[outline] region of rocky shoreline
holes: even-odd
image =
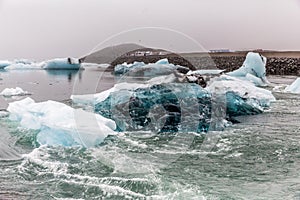
[[[267,58],[267,62],[266,69],[267,75],[300,75],[300,58],[289,58],[285,57],[281,58],[275,57],[269,57]],[[245,57],[239,56],[235,56],[217,57],[211,56],[212,59],[216,65],[216,67],[220,69],[224,69],[227,71],[232,71],[239,68],[243,63],[245,59]]]
[[[135,61],[142,61],[146,63],[154,63],[158,60],[162,59],[166,57],[168,58],[170,63],[179,65],[186,66],[193,70],[196,69],[222,69],[226,71],[226,72],[235,70],[242,66],[246,56],[213,56],[215,55],[207,56],[178,56],[171,55],[173,56],[157,56],[127,57],[122,57],[117,59],[111,63],[113,67],[114,65],[125,63],[123,62],[131,63]],[[266,67],[267,75],[296,75],[296,76],[300,75],[300,58],[276,57],[267,57],[267,63]]]
[[[135,61],[147,63],[154,63],[161,59],[168,58],[170,63],[187,67],[192,70],[199,69],[223,69],[227,71],[232,71],[242,66],[247,54],[249,51],[219,52],[210,53],[206,52],[182,53],[176,53],[160,49],[147,48],[136,44],[124,44],[108,47],[81,58],[80,60],[86,62],[102,64],[103,63],[108,63],[112,66],[107,69],[109,71],[113,71],[115,66],[119,64],[123,64],[124,62],[131,63]],[[267,58],[267,63],[266,67],[267,75],[289,75],[300,76],[300,51],[284,51],[262,50],[253,50],[253,51],[262,55]]]

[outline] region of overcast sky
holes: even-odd
[[[265,49],[288,50],[300,50],[300,0],[295,0],[0,0],[0,59],[26,58],[39,60],[48,58],[72,56],[78,57],[86,54],[102,41],[120,32],[141,27],[161,27],[178,31],[185,34],[194,39],[206,49],[217,49],[221,48],[238,49],[260,48]],[[156,34],[154,39],[158,42],[163,44],[166,40],[166,35],[160,38]],[[177,40],[179,46],[184,43]],[[146,36],[151,37],[151,34]]]

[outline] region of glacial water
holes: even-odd
[[[149,132],[126,132],[119,135],[108,137],[103,144],[93,148],[71,147],[58,147],[38,146],[35,139],[36,132],[18,128],[18,124],[5,118],[0,118],[0,199],[185,199],[295,199],[300,199],[300,121],[300,95],[295,95],[275,92],[276,102],[271,105],[271,110],[260,115],[239,117],[241,123],[235,124],[221,132],[210,132],[206,134],[186,133],[167,135],[159,135]],[[73,92],[91,93],[110,87],[109,81],[100,81],[100,86],[94,83],[99,80],[101,70],[93,68],[78,72],[61,74],[57,71],[48,72],[43,70],[29,71],[6,71],[0,72],[0,90],[9,87],[21,86],[26,90],[33,93],[31,97],[37,101],[52,99],[71,104],[67,100]],[[274,85],[290,84],[296,77],[284,77],[274,76],[268,78]],[[8,102],[13,100],[0,97],[1,108],[5,108]],[[106,73],[100,80],[110,80],[110,73]],[[87,84],[81,88],[79,80]]]

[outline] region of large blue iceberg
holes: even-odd
[[[252,101],[248,101],[249,99],[241,97],[239,94],[229,91],[224,94],[224,97],[219,99],[220,102],[214,98],[211,93],[194,83],[173,83],[171,84],[159,84],[144,88],[140,88],[133,90],[126,90],[126,89],[111,93],[105,100],[100,102],[95,105],[95,111],[107,118],[113,119],[116,123],[118,131],[148,130],[152,131],[165,132],[190,131],[195,132],[206,132],[215,128],[210,126],[215,119],[212,112],[221,112],[225,109],[227,119],[235,116],[244,115],[250,115],[262,113],[264,111]],[[221,119],[215,127],[225,127],[224,119]],[[214,111],[212,107],[218,107]]]

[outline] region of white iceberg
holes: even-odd
[[[37,142],[42,145],[58,145],[69,146],[80,145],[86,147],[92,147],[99,144],[109,135],[114,135],[115,133],[116,126],[115,122],[102,116],[84,111],[80,109],[74,109],[62,103],[51,101],[37,103],[29,97],[22,100],[10,103],[7,110],[10,114],[9,119],[14,121],[18,121],[23,128],[38,130],[37,138]]]
[[[236,93],[243,98],[251,99],[257,101],[260,107],[265,108],[265,107],[269,107],[272,102],[276,101],[276,99],[273,95],[272,92],[266,89],[261,88],[257,87],[250,82],[246,80],[244,80],[226,75],[221,75],[221,76],[214,79],[210,82],[206,89],[212,92],[216,92],[220,91],[225,93],[226,92],[231,91]]]
[[[227,75],[233,76],[242,79],[247,80],[253,83],[258,86],[267,86],[269,83],[266,77],[266,68],[267,58],[263,56],[262,56],[258,53],[249,52],[247,55],[242,67],[234,71],[227,73]]]
[[[11,62],[7,61],[0,61],[0,69],[3,69],[11,64]]]
[[[18,62],[17,63],[13,63],[6,67],[4,68],[7,70],[31,70],[42,69],[43,65],[45,64],[44,62],[38,63],[33,63],[35,62],[30,63],[26,63]]]
[[[114,74],[116,75],[120,75],[135,76],[137,75],[143,77],[151,77],[159,76],[168,75],[172,73],[176,70],[181,71],[179,70],[189,71],[189,68],[178,65],[175,65],[169,62],[167,58],[166,58],[159,60],[155,63],[150,63],[146,64],[143,62],[139,62],[135,61],[135,62],[129,64],[125,62],[123,64],[119,64],[115,66],[114,70]]]
[[[128,64],[127,62],[122,63],[124,64],[119,64],[115,66],[114,71],[115,75],[121,75],[127,73],[128,71],[133,70],[135,69],[146,65],[144,62],[137,62],[136,60],[136,62]]]
[[[22,96],[29,95],[31,94],[27,91],[24,91],[22,88],[18,87],[14,88],[7,88],[3,90],[0,94],[1,95],[7,97],[18,96]]]
[[[200,70],[190,71],[186,74],[187,76],[196,75],[218,75],[225,71],[226,70],[217,70],[211,69],[213,70]]]
[[[300,93],[300,78],[297,78],[292,84],[286,87],[284,91],[286,92],[295,93]]]
[[[64,69],[64,70],[68,69],[73,70],[77,70],[81,67],[81,63],[79,59],[71,58],[56,58],[51,60],[45,61],[45,64],[43,66],[44,69]]]
[[[36,62],[26,59],[19,59],[15,60],[5,67],[6,70],[22,70],[26,69],[24,70],[33,69],[42,69],[42,67],[44,64],[44,62]]]

